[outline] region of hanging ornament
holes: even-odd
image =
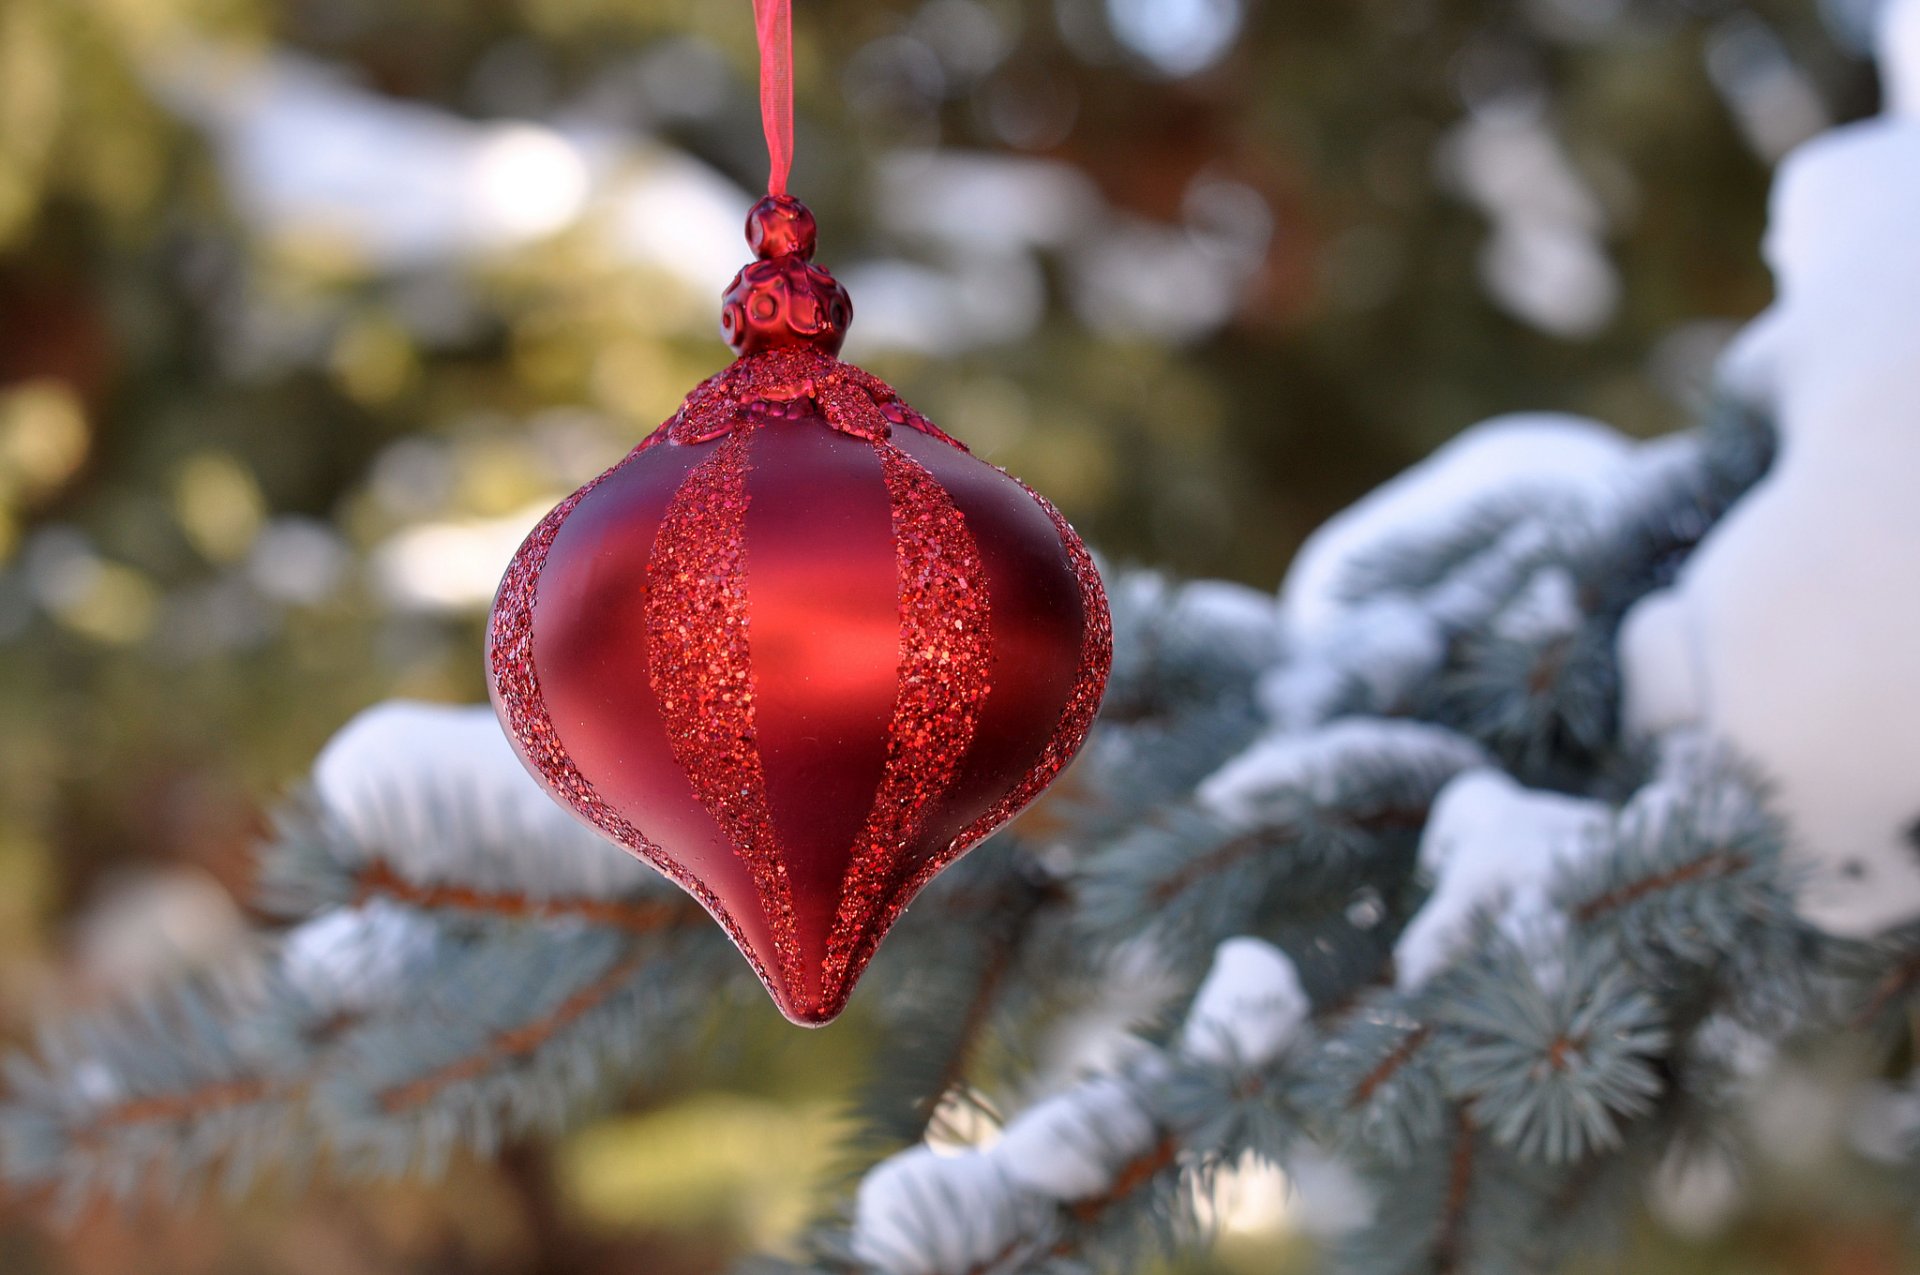
[[[524,762],[553,795],[585,822],[682,885],[726,929],[789,1019],[815,1025],[836,1017],[888,927],[931,878],[1033,801],[1073,757],[1092,723],[1111,663],[1111,626],[1101,582],[1083,543],[1047,501],[933,426],[879,379],[836,358],[853,313],[846,290],[812,260],[817,232],[812,214],[785,190],[791,152],[790,30],[787,0],[756,0],[771,181],[746,223],[754,256],[723,295],[722,332],[738,357],[623,460],[555,507],[520,547],[501,585],[490,620],[488,666],[493,701]]]

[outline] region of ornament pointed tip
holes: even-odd
[[[840,1010],[795,1010],[783,1006],[780,1013],[795,1026],[811,1029],[825,1028],[840,1016]]]
[[[823,995],[807,1000],[799,1000],[772,986],[767,987],[776,1007],[787,1020],[797,1026],[808,1028],[819,1028],[827,1026],[839,1017],[844,1010],[853,988],[849,985],[836,989],[830,989]]]

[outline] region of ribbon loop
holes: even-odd
[[[754,0],[760,63],[760,96],[763,125],[769,156],[768,195],[786,195],[793,153],[793,110],[791,0]]]

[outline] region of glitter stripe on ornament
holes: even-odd
[[[795,900],[796,946],[810,969],[821,969],[849,864],[887,767],[890,725],[899,695],[901,628],[895,523],[880,460],[871,443],[828,428],[814,399],[749,405],[749,415],[760,420],[750,446],[749,506],[743,523],[750,563],[748,585],[757,744],[771,818]]]
[[[990,688],[990,602],[980,550],[953,500],[926,468],[888,441],[875,443],[891,503],[898,578],[900,662],[886,768],[843,882],[838,914],[829,942],[824,983],[828,1000],[842,1000],[876,948],[885,928],[871,924],[876,916],[899,903],[900,886],[920,868],[906,856],[920,837],[929,808],[945,797],[974,736],[980,708]]]
[[[793,901],[771,817],[755,734],[753,684],[748,631],[747,562],[744,522],[747,505],[747,448],[755,429],[745,425],[726,437],[716,451],[686,478],[666,509],[649,563],[648,636],[649,679],[671,739],[674,758],[692,782],[696,796],[728,836],[751,871],[770,927],[787,1007],[797,1015],[811,1017],[819,995],[797,950]]]
[[[1037,761],[1009,793],[981,815],[917,872],[902,894],[893,915],[944,868],[1019,813],[1045,790],[1078,753],[1096,718],[1113,656],[1113,637],[1110,611],[1098,569],[1081,539],[1051,502],[1013,475],[1008,475],[1033,499],[1056,528],[1078,582],[1085,628],[1073,690],[1060,714],[1059,723]]]
[[[707,884],[683,868],[608,803],[580,771],[553,722],[540,683],[533,652],[533,616],[547,555],[566,520],[589,494],[616,475],[647,448],[646,442],[560,503],[529,534],[504,575],[490,616],[487,649],[491,698],[515,740],[520,757],[534,777],[579,818],[668,877],[698,901],[721,924],[764,983],[769,975],[742,927]]]

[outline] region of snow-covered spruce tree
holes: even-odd
[[[890,939],[861,996],[890,1042],[863,1105],[864,1140],[880,1161],[815,1237],[804,1269],[938,1275],[1125,1269],[1157,1248],[1200,1238],[1194,1205],[1209,1177],[1254,1155],[1348,1199],[1336,1268],[1361,1273],[1538,1271],[1605,1242],[1646,1183],[1714,1137],[1730,1098],[1781,1041],[1843,1027],[1894,1039],[1920,995],[1920,888],[1913,864],[1920,648],[1920,528],[1910,492],[1920,445],[1920,0],[1899,0],[1882,32],[1890,113],[1813,142],[1782,173],[1769,248],[1782,297],[1729,358],[1719,405],[1694,433],[1641,445],[1580,419],[1518,416],[1481,425],[1322,530],[1297,560],[1278,601],[1241,588],[1111,572],[1118,660],[1101,722],[1081,761],[1045,804],[933,885]],[[11,1059],[3,1148],[10,1180],[66,1202],[323,1161],[329,1172],[400,1173],[578,1119],[612,1086],[713,1046],[715,1023],[766,1010],[719,931],[675,889],[572,823],[523,774],[487,710],[389,704],[356,719],[328,747],[264,855],[264,906],[285,919],[253,969],[215,973],[113,1014],[50,1025],[34,1056]],[[995,1136],[936,1150],[924,1140],[957,1107],[985,1114]],[[985,1054],[1038,1061],[985,1094]]]

